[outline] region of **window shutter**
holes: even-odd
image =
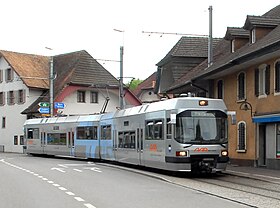
[[[267,65],[265,73],[265,92],[268,96],[270,93],[270,65]]]
[[[245,99],[245,75],[244,73],[240,73],[238,77],[238,99],[241,100]]]
[[[259,69],[257,69],[259,68],[255,69],[255,96],[258,97],[259,95]]]

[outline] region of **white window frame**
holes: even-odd
[[[256,41],[256,28],[253,28],[251,31],[251,44],[254,44]]]

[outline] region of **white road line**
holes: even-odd
[[[50,169],[52,170],[56,170],[60,172],[65,173],[67,171],[62,170],[64,169],[54,167]]]
[[[76,200],[80,202],[85,201],[85,200],[80,197],[74,197]]]
[[[53,186],[57,187],[61,186],[58,184],[52,184]]]
[[[75,171],[80,172],[84,172],[82,170],[76,169],[72,169]]]
[[[51,181],[47,181],[48,183],[53,184],[55,182]]]
[[[67,192],[65,193],[71,196],[73,196],[76,195],[72,192]]]
[[[66,165],[59,164],[57,165],[64,168],[68,168]]]
[[[67,189],[63,187],[59,187],[60,190],[64,191],[68,190]]]
[[[97,208],[91,204],[88,203],[83,205],[86,206],[88,208]]]
[[[45,178],[42,178],[42,180],[47,181],[49,179]]]

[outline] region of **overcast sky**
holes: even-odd
[[[120,46],[124,44],[124,77],[132,77],[144,79],[157,70],[156,65],[169,51],[181,37],[181,35],[162,35],[153,33],[155,32],[203,35],[208,35],[209,14],[208,9],[211,4],[213,8],[213,37],[224,37],[227,26],[234,27],[243,27],[247,15],[261,15],[280,4],[279,0],[236,0],[232,1],[226,0],[105,0],[0,0],[0,18],[1,22],[0,39],[0,49],[32,54],[53,55],[81,50],[86,50],[116,77],[119,77],[119,62],[113,62],[120,59]],[[45,47],[54,49],[49,52]],[[113,29],[121,30],[125,32],[118,32]],[[150,36],[148,32],[152,32]]]

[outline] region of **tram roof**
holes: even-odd
[[[207,109],[211,110],[218,109],[224,111],[228,110],[227,109],[223,100],[219,99],[204,98],[198,97],[177,97],[179,98],[174,98],[156,102],[139,106],[134,107],[122,110],[116,112],[114,117],[117,117],[134,115],[165,110],[169,110],[180,109],[184,110],[189,109],[196,110]],[[202,100],[207,100],[209,105],[205,106],[200,106],[198,102]]]

